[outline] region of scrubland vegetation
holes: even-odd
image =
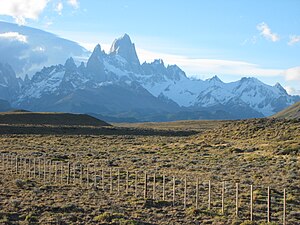
[[[1,179],[0,200],[0,220],[2,224],[266,224],[267,212],[267,187],[270,186],[272,194],[271,200],[272,204],[271,221],[275,224],[282,224],[283,191],[286,187],[287,197],[287,224],[300,224],[300,182],[299,178],[300,134],[300,120],[254,119],[238,121],[184,121],[172,123],[129,124],[115,125],[114,129],[124,131],[124,126],[136,131],[127,135],[123,131],[118,135],[109,134],[103,135],[99,132],[84,134],[49,134],[44,130],[43,134],[14,134],[16,126],[12,130],[3,127],[0,138],[0,154],[12,154],[28,158],[45,158],[54,162],[77,163],[96,165],[105,170],[106,177],[112,167],[115,186],[117,170],[121,170],[121,189],[119,195],[114,188],[111,194],[107,183],[104,192],[99,181],[98,185],[81,185],[77,182],[68,185],[52,182],[47,182],[31,177],[18,176],[2,170],[0,172]],[[254,211],[254,222],[249,222],[250,185],[253,185]],[[240,184],[239,217],[235,216],[235,183]],[[149,187],[147,199],[143,198],[143,175],[146,170],[149,177]],[[183,206],[183,189],[185,176],[188,184],[187,207]],[[172,204],[172,176],[176,176],[176,205]],[[195,186],[197,178],[199,179],[199,208],[195,209]],[[166,199],[162,201],[162,174],[166,175]],[[222,181],[226,181],[224,200],[224,215],[221,210]],[[157,183],[156,198],[152,199],[153,188],[151,184],[155,172]],[[124,180],[127,169],[129,173],[129,194],[125,193]],[[135,170],[139,174],[137,198],[134,195],[134,188]],[[211,183],[211,209],[208,209],[207,195],[209,179]],[[181,131],[193,131],[184,135],[179,135]],[[169,130],[177,132],[165,135]]]

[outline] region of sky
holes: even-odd
[[[68,39],[74,40],[91,51],[98,42],[107,53],[113,40],[127,33],[135,44],[140,61],[150,62],[160,57],[167,64],[176,64],[184,70],[188,76],[204,79],[217,75],[225,82],[235,81],[243,77],[255,77],[268,84],[273,85],[277,82],[281,83],[291,94],[300,94],[300,0],[189,0],[185,1],[179,0],[25,0],[0,0],[0,20],[30,26],[51,32]]]

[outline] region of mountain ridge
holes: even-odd
[[[18,81],[19,89],[15,93],[13,99],[8,99],[0,95],[4,100],[9,100],[13,107],[37,111],[64,111],[96,114],[107,117],[113,117],[134,118],[140,121],[162,120],[191,119],[203,119],[207,118],[226,119],[236,119],[253,118],[269,116],[300,100],[300,96],[290,96],[279,83],[272,86],[263,83],[255,78],[243,78],[235,82],[225,83],[216,76],[206,80],[195,79],[189,78],[181,68],[176,65],[165,65],[161,58],[149,63],[145,62],[140,64],[135,48],[128,34],[124,34],[123,36],[114,40],[108,53],[102,50],[100,44],[96,45],[86,64],[82,62],[78,67],[72,57],[68,58],[62,66],[62,64],[45,67],[34,75],[31,79],[27,76],[24,80]]]

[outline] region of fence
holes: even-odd
[[[8,154],[1,154],[0,162],[2,171],[6,174],[10,174],[24,179],[30,178],[46,184],[65,185],[80,185],[85,188],[90,188],[94,187],[106,193],[115,194],[122,197],[131,196],[138,198],[150,199],[167,202],[175,207],[181,207],[185,209],[193,207],[196,210],[200,210],[213,211],[225,216],[234,215],[238,218],[254,221],[265,221],[269,222],[273,221],[284,224],[287,224],[287,192],[285,188],[281,192],[270,187],[260,186],[254,186],[250,184],[236,183],[228,181],[219,182],[207,181],[202,181],[196,176],[191,176],[187,173],[183,175],[172,174],[172,172],[146,171],[130,171],[121,168],[103,167],[97,163],[91,164],[84,164],[80,162],[72,162],[54,161],[43,158],[29,158]]]

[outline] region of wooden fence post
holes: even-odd
[[[45,184],[46,180],[46,158],[44,158],[43,165],[43,173],[44,171],[43,176],[43,180]],[[26,163],[26,162],[25,161],[25,163]]]
[[[62,161],[61,164],[61,172],[60,170],[61,174],[60,179],[60,183],[63,184],[64,168],[63,163]]]
[[[34,172],[33,177],[36,178],[36,158],[34,158],[33,161],[33,174]]]
[[[29,178],[31,178],[31,160],[29,157],[28,162],[28,170]]]
[[[207,188],[209,188],[208,193],[208,210],[212,209],[211,208],[211,182],[209,179],[208,184],[209,187]]]
[[[77,167],[76,160],[73,164],[73,183],[76,184],[76,170],[77,169],[76,165]]]
[[[271,210],[270,212],[271,208],[271,199],[270,192],[270,188],[268,185],[268,191],[267,189],[268,194],[267,205],[267,222],[270,223],[271,219]]]
[[[19,171],[18,166],[19,168],[18,161],[18,156],[17,155],[15,161],[16,159],[15,167],[16,175],[18,175],[18,169]]]
[[[2,158],[2,170],[5,171],[5,155],[3,154],[1,154]]]
[[[7,154],[6,157],[6,164],[5,162],[6,165],[5,166],[7,174],[10,172],[10,167],[9,158],[9,154]]]
[[[137,195],[138,181],[138,173],[139,172],[135,171],[135,196],[137,199]]]
[[[175,206],[175,176],[173,176],[173,206]]]
[[[155,200],[156,196],[156,175],[154,172],[153,179],[153,200]]]
[[[20,155],[19,160],[19,167],[18,165],[19,169],[19,173],[21,177],[23,176],[24,164],[23,166],[24,160]]]
[[[80,164],[80,185],[84,184],[83,183],[83,164]]]
[[[38,168],[39,172],[38,173],[39,179],[41,179],[41,158],[39,158],[38,163],[39,170]]]
[[[184,183],[184,203],[183,201],[184,205],[184,209],[186,209],[187,194],[187,178],[185,174]]]
[[[286,189],[284,189],[283,194],[283,225],[286,225]]]
[[[120,169],[118,169],[117,174],[117,194],[120,195]]]
[[[56,185],[57,182],[58,168],[57,169],[58,162],[56,160],[55,165],[55,174],[54,181]]]
[[[8,172],[8,155],[6,154],[4,154],[3,164],[4,168],[5,171]]]
[[[110,193],[114,192],[113,191],[113,183],[112,172],[112,168],[110,168]]]
[[[53,161],[49,160],[49,182],[51,182],[52,174],[52,162]]]
[[[7,157],[7,165],[6,166],[8,167],[7,170],[8,173],[12,173],[11,170],[11,161],[10,154],[8,154]]]
[[[104,169],[102,166],[101,173],[101,178],[102,186],[102,190],[105,191],[105,180],[104,182],[105,177],[104,173]]]
[[[67,184],[70,184],[71,176],[71,166],[69,161],[68,163],[68,173],[67,180]]]
[[[253,221],[253,185],[250,185],[250,221]]]
[[[10,174],[13,174],[12,161],[12,156],[10,153],[9,158],[9,168]]]
[[[6,154],[4,154],[3,159],[3,167],[6,173],[7,171],[8,173],[8,164],[7,166],[8,162],[8,159]]]
[[[165,200],[165,174],[163,174],[163,191],[162,196],[164,202]]]
[[[225,191],[225,181],[223,181],[222,184],[222,213],[224,216],[224,205]]]
[[[86,183],[88,189],[89,187],[89,165],[87,162],[86,171]]]
[[[97,187],[97,176],[98,178],[97,173],[98,175],[97,170],[97,166],[95,162],[94,164],[94,186]]]
[[[129,172],[127,169],[126,174],[126,194],[128,194],[129,184]]]
[[[198,209],[198,205],[199,193],[199,179],[197,176],[196,181],[196,200],[195,205],[196,209]]]
[[[147,173],[145,170],[144,184],[144,199],[147,199],[147,193],[148,189],[147,191],[148,186],[147,181]]]
[[[239,215],[239,185],[240,184],[236,183],[236,217],[240,216]]]

